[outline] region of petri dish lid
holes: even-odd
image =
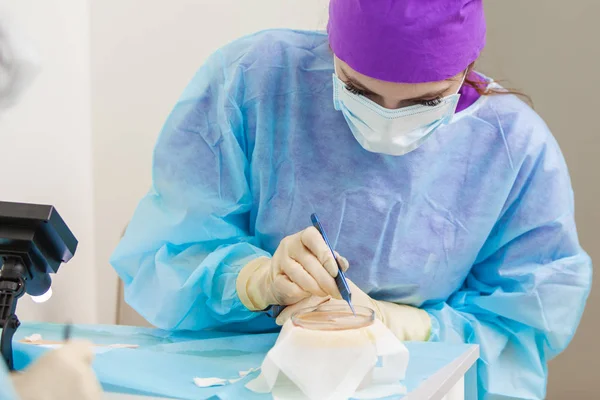
[[[317,331],[336,331],[358,329],[364,328],[373,325],[375,318],[375,314],[373,310],[369,308],[360,306],[355,306],[356,315],[353,314],[348,305],[324,305],[316,308],[304,309],[292,315],[292,322],[294,326]]]

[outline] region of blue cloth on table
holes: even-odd
[[[185,332],[171,333],[155,329],[108,326],[76,326],[73,330],[73,338],[89,340],[96,344],[139,344],[138,349],[115,349],[97,355],[93,364],[99,379],[107,391],[144,395],[163,396],[180,399],[267,399],[271,396],[256,394],[245,388],[245,384],[257,376],[257,371],[235,384],[210,388],[197,388],[193,382],[194,377],[238,378],[238,372],[259,367],[269,349],[275,344],[277,334],[242,335],[218,332]],[[405,382],[409,392],[415,389],[425,380],[465,352],[471,346],[461,344],[455,345],[440,343],[409,343],[405,345],[412,354]],[[24,324],[17,333],[16,341],[37,332],[46,340],[62,340],[62,329],[61,325],[41,324]],[[17,369],[23,369],[48,349],[17,342],[15,346],[15,365]]]

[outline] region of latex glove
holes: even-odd
[[[411,306],[376,300],[373,299],[361,290],[351,281],[347,280],[349,286],[352,294],[352,301],[354,306],[366,307],[372,309],[375,313],[376,318],[380,319],[401,341],[425,341],[429,340],[431,329],[431,320],[427,312],[418,308]],[[344,300],[340,300],[327,297],[320,297],[314,296],[309,298],[305,299],[294,305],[286,307],[278,317],[276,321],[278,325],[284,325],[291,317],[295,313],[303,309],[315,309],[322,305],[335,305],[348,306]]]
[[[240,271],[236,283],[237,294],[245,307],[252,311],[258,311],[266,309],[269,305],[288,305],[295,304],[304,299],[314,295],[322,297],[329,296],[337,298],[342,298],[333,278],[338,275],[338,267],[329,248],[316,228],[311,227],[283,239],[272,258],[262,257],[250,262]],[[342,270],[348,269],[348,261],[336,253]]]
[[[62,347],[45,354],[23,372],[13,373],[11,377],[15,390],[21,400],[64,400],[68,399],[87,400],[100,400],[103,394],[99,383],[91,366],[94,356],[92,345],[85,342],[72,341]]]

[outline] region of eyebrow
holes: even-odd
[[[374,95],[378,94],[369,89],[353,78],[348,75],[346,70],[340,65],[340,68],[344,74],[348,82],[350,83],[358,89],[365,92],[365,94]],[[445,88],[438,91],[434,91],[426,93],[418,97],[404,100],[406,101],[416,101],[426,99],[436,98],[439,97],[449,89],[451,85]]]

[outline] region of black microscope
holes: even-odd
[[[18,299],[26,293],[32,296],[42,296],[50,291],[51,283],[50,274],[57,272],[61,264],[69,261],[74,255],[78,244],[77,240],[53,206],[0,202],[0,301],[1,355],[9,369],[13,371],[13,362],[12,339],[20,323],[15,313]]]

